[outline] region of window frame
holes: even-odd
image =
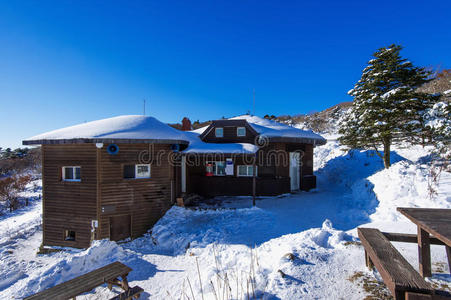
[[[224,128],[222,127],[215,127],[215,137],[221,138],[224,137]],[[221,132],[221,135],[218,135],[218,130],[221,130],[222,134]]]
[[[252,165],[237,165],[237,177],[253,177],[253,174],[249,172],[249,168],[253,168],[254,166]],[[240,167],[246,167],[246,174],[244,175],[240,174]],[[255,175],[257,176],[258,172],[258,166],[255,166]]]
[[[205,166],[206,168],[208,164],[212,164],[213,172],[212,171],[213,176],[217,176],[220,177],[225,176],[227,175],[225,171],[226,165],[226,161],[221,161],[217,160],[219,161],[206,161]],[[216,163],[224,163],[224,174],[218,174],[218,169],[216,165]]]
[[[135,164],[135,175],[134,179],[150,179],[151,177],[151,165],[149,164]],[[141,166],[147,166],[148,168],[148,178],[147,176],[145,177],[137,177],[138,171],[138,167],[140,167]]]
[[[246,127],[237,127],[237,132],[236,130],[237,137],[245,137],[246,135]],[[244,134],[242,135],[239,134],[239,130],[242,129],[244,130]]]
[[[81,182],[81,166],[62,166],[62,181],[69,182]],[[72,173],[73,179],[67,179],[66,176],[66,169],[67,169],[70,168],[72,169]],[[76,176],[76,170],[77,168],[80,169],[80,178],[77,179]]]
[[[128,180],[145,179],[150,179],[151,177],[151,164],[123,164],[122,169],[122,175],[124,180]],[[148,176],[137,176],[138,172],[138,168],[141,166],[148,166]],[[124,171],[126,166],[132,166],[134,170],[134,177],[125,177]]]

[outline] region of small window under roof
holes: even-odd
[[[218,137],[223,137],[224,135],[223,129],[222,127],[219,127],[215,128],[215,136]]]
[[[246,136],[246,128],[244,127],[237,127],[237,136],[241,137]]]

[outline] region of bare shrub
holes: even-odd
[[[25,148],[23,149],[19,148],[15,150],[7,151],[0,149],[0,175],[17,174],[23,173],[27,171],[34,171],[38,173],[41,171],[41,151],[40,147],[31,149]]]
[[[13,211],[19,207],[19,193],[23,192],[28,184],[31,180],[31,175],[26,175],[20,176],[14,175],[16,176],[5,177],[7,178],[0,179],[0,201],[4,203],[7,208],[11,211]]]

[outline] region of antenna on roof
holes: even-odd
[[[146,113],[145,111],[146,109],[146,100],[144,97],[143,102],[143,115],[147,114]]]
[[[253,90],[253,114],[255,117],[255,87]]]

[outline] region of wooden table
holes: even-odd
[[[419,252],[419,268],[420,274],[424,277],[429,277],[432,275],[431,270],[430,235],[443,242],[445,246],[448,259],[448,264],[451,271],[451,209],[412,208],[402,208],[400,207],[396,209],[417,225],[418,233],[417,240]]]

